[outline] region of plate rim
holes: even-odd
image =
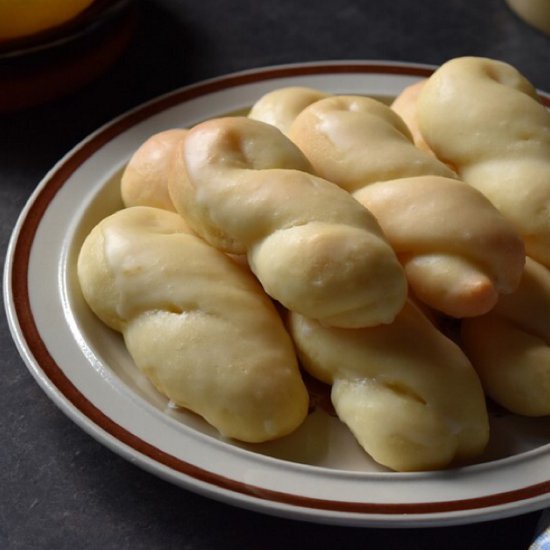
[[[327,60],[259,67],[218,76],[175,89],[136,106],[101,126],[64,155],[43,178],[29,198],[16,222],[7,249],[3,283],[4,301],[11,335],[28,369],[47,395],[71,420],[101,443],[125,458],[151,472],[188,489],[235,505],[269,513],[319,522],[386,526],[418,526],[466,523],[514,515],[540,508],[550,495],[550,480],[519,489],[473,498],[421,503],[376,503],[318,499],[294,494],[289,494],[253,486],[197,467],[165,452],[140,439],[108,417],[74,386],[50,354],[41,336],[31,311],[27,277],[32,244],[41,220],[57,193],[80,165],[118,135],[158,113],[196,97],[245,84],[286,77],[344,73],[371,74],[392,74],[417,77],[429,76],[437,66],[418,63],[377,60]],[[544,103],[550,106],[550,96],[542,92]],[[518,513],[518,503],[523,503]]]

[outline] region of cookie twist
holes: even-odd
[[[417,118],[420,130],[425,140],[438,157],[454,166],[462,179],[483,193],[514,225],[524,240],[527,254],[550,268],[550,113],[541,102],[532,84],[512,66],[503,62],[485,58],[461,57],[443,64],[427,81],[419,97],[417,109]]]
[[[270,440],[291,432],[305,419],[308,407],[308,395],[300,375],[292,343],[275,308],[253,276],[241,268],[228,257],[189,232],[181,217],[175,213],[148,207],[134,207],[119,211],[101,221],[86,238],[78,257],[78,275],[83,294],[91,308],[107,325],[123,334],[128,351],[138,367],[159,391],[175,403],[200,415],[224,436],[250,442]]]
[[[286,135],[289,131],[291,126],[298,114],[302,111],[309,105],[319,100],[329,96],[329,94],[313,88],[305,87],[287,87],[274,90],[266,94],[254,103],[248,114],[249,118],[270,124],[282,131]]]
[[[503,297],[492,311],[483,316],[463,321],[461,330],[462,346],[479,374],[486,392],[492,399],[512,412],[527,416],[543,416],[550,415],[550,270],[528,257],[520,285],[514,293]]]
[[[191,128],[176,153],[170,185],[170,194],[177,209],[199,235],[226,252],[247,253],[249,264],[268,294],[291,310],[336,326],[369,326],[392,321],[406,300],[406,283],[402,268],[372,214],[336,185],[309,173],[310,165],[298,148],[274,126],[244,117],[227,117],[207,121]]]
[[[331,386],[331,399],[338,417],[348,426],[366,452],[382,465],[398,471],[427,470],[442,468],[456,461],[472,458],[480,454],[487,444],[489,429],[484,397],[479,379],[467,358],[457,345],[441,334],[415,306],[408,302],[392,324],[362,329],[342,329],[323,326],[317,322],[293,313],[289,316],[288,325],[303,366],[310,374]]]
[[[408,86],[401,91],[391,104],[391,109],[399,115],[406,124],[411,134],[414,144],[420,149],[426,152],[433,154],[433,152],[425,141],[419,128],[417,118],[417,104],[419,96],[427,79],[423,79]]]
[[[135,206],[150,206],[175,211],[168,189],[169,174],[173,152],[178,142],[182,139],[186,132],[184,129],[170,129],[155,134],[147,139],[134,153],[123,171],[121,179],[121,194],[123,202],[126,207]]]
[[[374,214],[404,266],[411,289],[419,299],[434,309],[455,317],[479,315],[493,307],[501,293],[512,292],[518,285],[524,261],[524,245],[512,226],[481,193],[456,179],[453,172],[439,160],[414,146],[410,133],[401,118],[387,106],[373,99],[357,96],[336,96],[313,103],[300,113],[291,127],[289,135],[304,152],[318,173],[353,193],[354,197]]]

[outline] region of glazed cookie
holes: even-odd
[[[171,168],[173,152],[178,142],[182,139],[186,132],[182,129],[170,129],[153,135],[149,138],[135,151],[124,170],[121,179],[121,194],[123,202],[126,207],[135,206],[151,206],[175,212],[175,208],[169,195],[168,188],[169,172]]]
[[[177,152],[169,192],[177,209],[196,232],[212,244],[227,252],[247,254],[250,267],[268,294],[288,309],[336,326],[358,327],[391,322],[405,303],[407,287],[403,270],[373,215],[350,195],[335,184],[311,174],[311,166],[298,148],[274,126],[244,117],[225,117],[204,122],[190,129]]]
[[[503,297],[492,311],[483,316],[462,321],[462,345],[479,374],[487,394],[502,406],[515,413],[528,416],[541,416],[550,415],[550,272],[546,267],[528,258],[525,269],[519,288],[513,294]]]
[[[428,80],[419,97],[417,112],[418,123],[424,138],[438,157],[454,166],[462,179],[483,193],[511,222],[523,238],[527,254],[550,268],[550,113],[541,102],[532,84],[513,67],[503,62],[485,58],[461,57],[443,64]]]
[[[275,308],[253,276],[222,253],[190,233],[182,218],[175,213],[148,207],[132,207],[118,212],[102,220],[84,241],[78,260],[78,275],[83,294],[91,308],[107,325],[123,334],[128,351],[138,367],[159,391],[176,404],[200,415],[224,436],[248,442],[266,441],[283,436],[301,424],[307,414],[308,395],[300,374],[292,343]]]
[[[391,325],[357,329],[341,329],[323,326],[319,323],[296,314],[290,314],[288,324],[302,364],[310,374],[331,386],[331,398],[338,417],[350,428],[360,445],[380,464],[399,471],[428,470],[446,467],[454,461],[473,458],[483,451],[488,439],[489,429],[484,397],[479,379],[467,358],[457,345],[441,334],[413,303],[408,303]]]
[[[418,299],[435,309],[453,317],[459,317],[483,314],[495,305],[499,294],[510,292],[517,287],[524,262],[524,246],[516,230],[481,193],[460,181],[448,167],[433,156],[417,148],[403,120],[391,108],[376,100],[359,96],[336,96],[314,102],[300,113],[291,127],[289,135],[304,152],[318,173],[351,192],[355,198],[375,215],[390,243],[396,251],[405,269],[410,287]]]

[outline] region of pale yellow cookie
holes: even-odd
[[[373,182],[422,175],[438,175],[452,178],[456,175],[443,163],[415,147],[408,127],[398,114],[380,101],[367,97],[351,95],[337,95],[320,100],[308,106],[297,116],[288,134],[302,151],[320,176],[334,182],[348,191],[353,192]]]
[[[179,215],[151,207],[132,207],[118,212],[100,222],[85,240],[78,259],[78,276],[84,296],[93,311],[109,326],[122,333],[129,352],[138,367],[160,391],[176,404],[200,415],[224,436],[250,442],[270,440],[287,434],[300,425],[307,414],[308,396],[299,371],[292,343],[274,306],[252,275],[222,253],[191,233]]]
[[[126,207],[135,206],[150,206],[175,211],[174,206],[168,192],[168,185],[169,173],[172,163],[172,155],[176,145],[187,132],[183,129],[170,129],[153,135],[144,142],[135,152],[125,168],[121,178],[121,196]]]
[[[528,257],[525,269],[519,288],[511,295],[503,296],[495,308],[487,315],[462,321],[462,345],[480,376],[487,394],[502,406],[515,413],[528,416],[541,416],[550,415],[550,270]]]
[[[428,80],[419,97],[417,112],[419,126],[424,138],[438,157],[454,166],[463,180],[482,192],[513,224],[524,240],[527,254],[550,268],[550,113],[541,102],[532,84],[517,70],[507,63],[486,58],[463,57],[451,60],[441,66]]]
[[[438,176],[420,176],[412,178],[403,178],[371,184],[355,192],[354,197],[369,208],[380,222],[384,232],[404,266],[408,281],[417,298],[440,312],[458,318],[476,316],[491,310],[497,302],[501,294],[508,294],[517,288],[523,269],[525,258],[523,242],[511,225],[483,195],[462,182]]]
[[[403,119],[411,133],[415,146],[426,152],[433,153],[421,134],[418,124],[416,111],[418,98],[426,80],[422,79],[414,84],[407,86],[394,100],[391,104],[391,108]]]
[[[477,375],[463,352],[450,340],[441,334],[413,303],[408,303],[392,324],[362,329],[342,329],[327,327],[296,314],[290,314],[288,324],[302,364],[310,374],[332,386],[331,397],[338,417],[350,428],[360,445],[380,464],[399,471],[431,470],[445,467],[458,460],[474,458],[483,451],[488,440],[489,427],[483,392]]]
[[[313,88],[305,87],[287,87],[274,90],[266,94],[253,104],[248,116],[253,119],[271,124],[286,134],[297,115],[306,107],[312,103],[329,95],[329,94]]]
[[[359,96],[335,96],[312,103],[300,113],[291,127],[289,135],[301,148],[318,173],[351,192],[356,199],[374,214],[405,268],[410,287],[418,299],[435,309],[453,317],[480,315],[491,309],[501,293],[510,292],[517,286],[524,261],[524,246],[514,228],[480,192],[457,180],[455,174],[442,162],[414,145],[410,132],[401,118],[388,106],[376,100]]]
[[[355,327],[391,322],[405,302],[407,287],[403,270],[373,215],[337,185],[309,173],[310,165],[298,148],[274,126],[244,117],[225,117],[204,122],[189,130],[176,155],[169,192],[175,205],[196,233],[226,252],[247,253],[249,264],[268,294],[287,308],[331,325]]]

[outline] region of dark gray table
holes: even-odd
[[[67,151],[98,126],[139,103],[174,88],[228,72],[279,63],[334,59],[381,59],[438,64],[452,57],[469,54],[499,58],[515,65],[538,87],[550,91],[550,39],[525,25],[499,0],[464,1],[458,0],[391,1],[343,0],[339,2],[282,0],[275,2],[245,0],[184,2],[174,0],[144,0],[138,3],[140,15],[130,46],[114,66],[82,90],[48,104],[0,117],[0,213],[2,255],[19,211],[46,171]],[[215,502],[173,486],[133,466],[96,442],[67,419],[38,388],[20,359],[2,316],[0,338],[0,488],[0,549],[116,549],[319,548],[436,548],[441,549],[528,548],[539,513],[468,526],[410,530],[360,529],[309,524],[257,514]]]

